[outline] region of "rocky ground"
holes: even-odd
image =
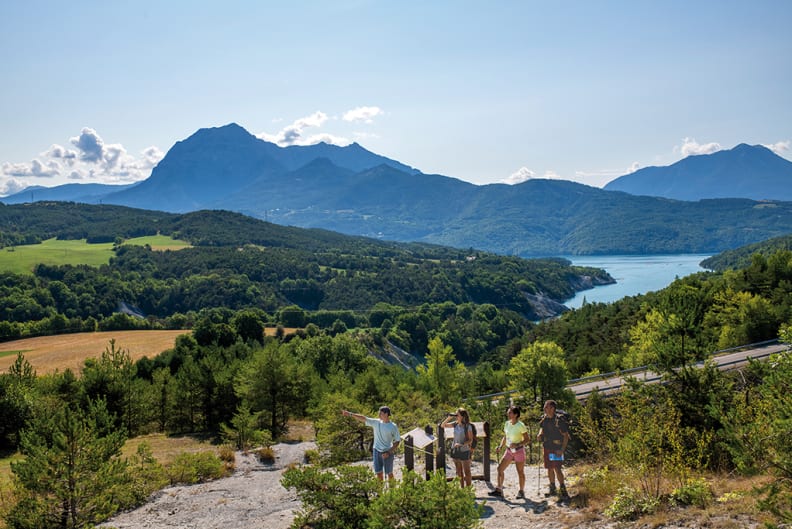
[[[290,463],[302,461],[306,449],[316,448],[312,442],[275,445],[276,461],[273,465],[263,465],[253,455],[237,453],[236,470],[230,477],[199,485],[170,487],[159,492],[146,504],[135,510],[119,515],[99,527],[123,529],[164,529],[169,528],[192,529],[287,529],[300,505],[295,492],[284,489],[280,484],[283,469]],[[526,500],[516,500],[517,476],[513,466],[506,471],[505,498],[495,498],[488,496],[492,486],[482,481],[474,481],[477,501],[484,505],[482,528],[501,529],[532,528],[537,529],[562,529],[574,527],[585,529],[617,529],[625,526],[602,518],[584,509],[556,505],[554,501],[546,502],[543,494],[547,486],[543,471],[534,466],[526,467]],[[669,529],[701,527],[695,522],[676,525],[634,524],[629,527],[662,527]],[[733,527],[757,527],[750,523],[737,522]],[[400,456],[395,463],[399,470],[403,462]],[[474,475],[482,472],[474,468]],[[453,464],[448,472],[453,475]]]

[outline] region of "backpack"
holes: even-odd
[[[567,425],[567,430],[571,435],[572,425],[573,420],[570,413],[562,409],[556,409],[555,416],[555,424],[558,429],[559,422],[563,422]]]
[[[471,447],[472,450],[476,448],[477,446],[478,440],[477,435],[477,431],[476,427],[474,423],[470,422],[469,424],[471,428],[472,432],[472,436]]]

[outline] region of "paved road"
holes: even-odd
[[[636,370],[611,376],[606,376],[589,377],[572,381],[568,387],[574,392],[578,400],[583,400],[596,389],[603,395],[611,395],[621,390],[625,383],[627,378],[632,378],[649,383],[656,383],[661,380],[661,376],[655,372],[643,370]],[[739,368],[748,364],[749,359],[765,359],[773,354],[788,350],[791,346],[774,341],[767,343],[758,344],[735,350],[729,350],[715,354],[710,358],[718,367],[722,371]],[[696,365],[702,366],[703,362]]]

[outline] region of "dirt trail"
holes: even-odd
[[[204,484],[170,487],[159,492],[146,504],[132,511],[121,514],[98,527],[124,529],[287,529],[293,521],[295,512],[301,507],[296,494],[283,488],[280,483],[284,468],[294,462],[302,463],[306,449],[316,448],[313,442],[274,445],[276,461],[273,465],[263,465],[254,456],[238,452],[236,456],[236,470],[232,476]],[[505,498],[494,498],[487,495],[492,486],[482,481],[474,481],[477,501],[485,506],[481,526],[486,529],[564,529],[573,527],[583,529],[616,529],[620,525],[578,509],[558,506],[552,501],[546,504],[542,493],[546,488],[545,472],[534,466],[526,466],[526,500],[516,500],[517,476],[513,466],[506,471]],[[395,462],[395,476],[399,479],[403,460],[400,455]],[[663,529],[680,529],[691,526],[668,524]],[[453,464],[446,472],[453,476]],[[474,475],[482,471],[474,467]],[[639,524],[628,527],[643,527]]]

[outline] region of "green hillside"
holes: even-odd
[[[760,254],[766,257],[780,250],[792,250],[792,235],[784,235],[786,236],[777,237],[764,241],[725,251],[711,257],[702,262],[702,266],[712,270],[721,271],[729,269],[745,268],[751,264],[753,254]]]
[[[88,244],[85,239],[77,240],[60,240],[53,238],[37,244],[33,244],[7,247],[0,250],[0,272],[9,272],[22,274],[33,273],[35,266],[41,264],[54,266],[61,265],[86,265],[96,267],[108,263],[113,254],[113,243],[102,243]],[[170,237],[159,235],[124,240],[124,244],[143,246],[147,245],[154,249],[173,249],[186,247],[190,245],[183,241],[177,241]]]

